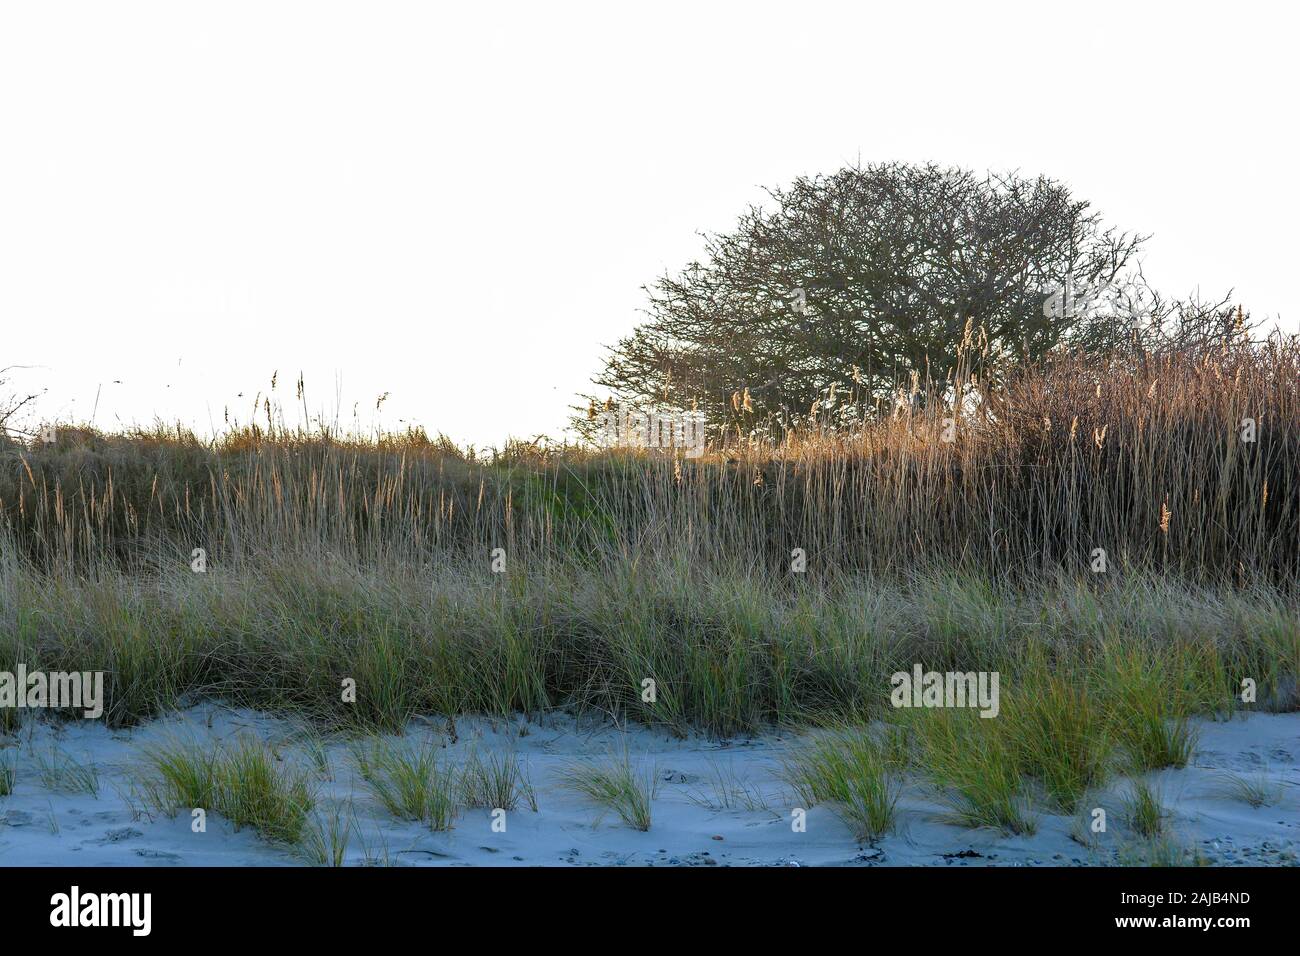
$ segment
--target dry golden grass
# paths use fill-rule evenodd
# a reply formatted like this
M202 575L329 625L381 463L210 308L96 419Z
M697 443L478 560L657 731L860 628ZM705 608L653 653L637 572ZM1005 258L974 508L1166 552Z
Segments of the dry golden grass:
M933 384L893 411L882 401L860 420L786 432L779 443L731 440L696 461L660 451L606 452L516 444L489 458L474 458L419 431L371 440L245 428L209 445L183 433L108 435L64 428L56 445L9 446L0 451L0 525L19 554L42 570L70 574L103 567L135 570L188 562L192 548L204 547L213 566L230 568L267 554L326 555L361 563L429 563L441 556L480 558L497 546L529 566L578 556L668 552L698 567L720 553L741 557L760 574L785 574L793 548L805 550L811 575L906 572L923 565L1006 576L1089 569L1095 549L1104 548L1111 572L1173 572L1190 580L1293 581L1300 576L1300 352L1296 340L1209 352L1117 357L1107 362L1064 358L1019 371L976 405L956 410L942 398L950 383ZM1255 441L1243 441L1243 420L1254 420Z

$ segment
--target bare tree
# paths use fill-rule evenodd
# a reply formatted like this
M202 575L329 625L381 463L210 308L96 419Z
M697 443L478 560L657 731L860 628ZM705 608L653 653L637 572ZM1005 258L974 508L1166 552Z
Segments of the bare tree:
M26 394L4 393L7 382L5 376L19 366L0 367L0 442L7 440L12 435L20 435L30 437L30 433L19 430L13 427L13 423L17 418L19 412L38 397L38 393Z

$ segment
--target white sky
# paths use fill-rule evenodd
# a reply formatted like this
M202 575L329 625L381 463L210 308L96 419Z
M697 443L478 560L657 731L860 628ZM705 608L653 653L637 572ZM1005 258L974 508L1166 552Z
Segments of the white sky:
M389 428L412 422L477 445L562 430L568 404L598 368L603 349L638 322L642 284L700 254L699 231L726 229L762 189L854 161L931 161L1061 178L1119 226L1154 234L1145 257L1147 276L1168 293L1236 291L1250 309L1295 331L1299 312L1291 225L1297 221L1294 17L1282 4L1030 3L772 3L462 4L372 2L0 3L0 365L35 366L11 374L11 388L45 389L40 418L89 420L101 427L177 419L208 433L228 403L242 421L276 369L286 406L301 369L312 413L360 405L361 424L372 425L376 396L389 391L380 420Z

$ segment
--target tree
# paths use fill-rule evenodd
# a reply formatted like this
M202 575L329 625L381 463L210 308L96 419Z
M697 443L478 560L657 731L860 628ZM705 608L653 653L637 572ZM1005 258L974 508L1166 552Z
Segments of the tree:
M0 443L7 441L11 434L26 435L31 434L14 428L13 423L17 418L19 412L35 400L39 395L35 394L20 395L16 394L0 394ZM0 368L0 393L5 388L7 381L4 376L17 366Z
M750 207L730 233L706 236L706 257L648 286L648 320L611 348L596 385L623 399L702 411L714 426L747 415L793 422L833 386L855 382L858 395L869 395L912 373L941 380L953 370L963 336L977 336L987 370L1035 358L1068 341L1074 328L1100 339L1106 329L1076 306L1121 277L1145 238L1105 227L1099 214L1057 182L926 165L885 164L850 168L769 191L770 205Z

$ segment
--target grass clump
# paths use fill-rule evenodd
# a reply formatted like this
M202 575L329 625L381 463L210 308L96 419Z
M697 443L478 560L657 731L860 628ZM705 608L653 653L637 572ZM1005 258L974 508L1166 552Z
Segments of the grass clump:
M1169 813L1164 806L1159 792L1144 781L1138 781L1124 803L1125 819L1130 829L1141 837L1149 840L1165 835Z
M71 755L55 748L49 755L37 755L38 775L44 787L53 790L72 793L82 793L98 797L99 787L99 776L97 766L91 761L81 762Z
M1090 693L1077 674L1069 671L1053 672L1039 659L1016 677L1015 690L1007 695L999 720L1021 770L1039 783L1047 803L1062 814L1073 814L1085 794L1104 783L1109 775L1112 742L1105 712L1094 694Z
M219 750L205 751L196 745L166 744L148 750L145 761L153 774L142 783L146 803L162 811L170 812L179 807L216 809L217 802Z
M1281 803L1285 795L1285 788L1284 784L1271 778L1267 771L1261 770L1249 776L1224 771L1220 776L1220 788L1223 793L1256 809Z
M1148 648L1132 647L1106 656L1100 672L1110 718L1108 732L1118 742L1129 772L1137 774L1160 769L1185 767L1194 752L1197 734L1191 722L1192 700L1187 687L1180 680L1179 665L1185 663L1180 655L1159 654Z
M11 795L16 784L17 775L16 758L11 751L0 752L0 796L7 796Z
M887 745L877 741L864 729L840 729L812 743L809 748L791 759L786 769L787 778L801 798L810 806L816 803L829 802L859 841L874 841L895 828L900 788Z
M936 785L941 788L942 799L952 808L951 820L958 825L974 828L992 827L1014 834L1033 834L1038 824L1030 812L1023 786L1022 768L1014 738L1005 732L1002 718L983 718L968 710L935 709L918 712L917 727L922 754L921 760Z
M451 828L457 814L456 791L456 773L441 764L436 746L429 742L419 745L402 745L376 741L368 751L363 750L357 769L373 794L390 813L398 818L426 823L434 831L443 831Z
M353 829L353 819L345 816L341 808L335 807L328 811L319 811L312 816L303 833L300 848L301 856L311 865L321 867L341 867L345 865L347 850L351 840Z
M268 747L256 739L244 737L231 746L207 749L197 744L172 743L156 747L145 755L149 774L141 785L146 804L171 815L181 808L211 810L227 818L236 828L251 827L269 841L293 844L300 840L314 801L307 772L282 763Z
M289 843L297 843L314 802L305 772L281 765L268 747L250 738L242 738L217 765L217 810L239 827L252 826L269 839Z
M562 771L562 781L566 788L583 795L605 809L614 811L627 825L642 831L649 831L652 820L652 804L658 792L658 781L654 768L638 769L633 766L629 756L625 754L620 758L612 758L604 762L588 761L571 765Z
M468 807L513 810L523 801L536 813L537 807L535 792L524 768L514 753L490 754L484 758L474 752L463 766L460 779L460 792L463 803Z

